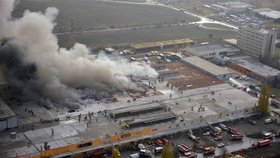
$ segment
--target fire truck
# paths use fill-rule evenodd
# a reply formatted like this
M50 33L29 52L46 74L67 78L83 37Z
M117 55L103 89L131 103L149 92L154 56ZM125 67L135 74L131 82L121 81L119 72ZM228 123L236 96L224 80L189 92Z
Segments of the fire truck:
M261 140L257 142L252 144L252 148L262 147L270 145L272 142L270 139L263 139L265 140Z

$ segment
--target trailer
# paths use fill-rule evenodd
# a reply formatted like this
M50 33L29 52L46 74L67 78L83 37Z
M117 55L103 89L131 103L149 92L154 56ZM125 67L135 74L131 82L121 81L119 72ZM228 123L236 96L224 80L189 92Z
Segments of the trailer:
M230 139L233 140L242 140L243 139L243 135L239 134L232 134Z

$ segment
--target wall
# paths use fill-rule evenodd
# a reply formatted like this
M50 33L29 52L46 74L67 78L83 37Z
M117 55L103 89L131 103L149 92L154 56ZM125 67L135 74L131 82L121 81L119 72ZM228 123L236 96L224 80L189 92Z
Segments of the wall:
M17 127L17 117L11 117L4 120L1 120L0 123L0 131L3 131L9 128L12 128Z
M241 66L231 63L230 64L229 62L228 67L237 71L248 76L248 77L252 78L261 82L264 82L266 80L269 82L270 82L270 79L266 79L266 78L260 74L255 74L257 73L252 72Z
M7 121L5 120L1 120L0 123L0 132L5 130L7 127Z
M17 127L17 117L12 117L8 119L7 120L7 128L12 128Z

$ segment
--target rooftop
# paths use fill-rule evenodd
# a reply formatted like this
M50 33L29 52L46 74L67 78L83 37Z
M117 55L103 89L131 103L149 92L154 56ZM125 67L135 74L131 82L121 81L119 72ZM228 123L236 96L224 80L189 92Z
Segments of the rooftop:
M154 68L159 69L158 71L161 78L161 76L165 79L164 75L170 74L171 77L167 77L167 81L172 85L179 88L181 90L191 89L203 87L213 85L221 84L224 82L219 80L212 76L208 75L197 69L183 63L179 62L176 62L172 63L165 63L157 64L153 65ZM158 68L161 67L161 69Z
M224 39L224 41L229 43L233 45L236 45L237 43L237 39Z
M24 132L24 136L21 132L17 134L17 139L11 141L9 134L11 133L1 133L0 135L3 139L0 140L1 148L4 149L0 151L1 156L8 157L15 157L16 154L21 155L38 154L38 151L32 146L28 148L26 138L27 136L31 140L38 149L47 141L51 147L51 150L45 151L45 149L42 153L48 153L48 151L72 152L76 149L75 145L91 141L92 142L92 146L96 148L105 145L111 145L119 139L122 141L128 140L129 142L131 138L146 138L148 133L152 138L157 134L162 134L176 131L200 126L206 124L200 119L203 118L209 122L209 123L214 122L237 118L251 113L257 102L257 98L253 97L242 91L234 88L228 84L221 84L217 85L188 90L183 93L178 92L175 90L172 98L169 98L169 94L154 96L145 98L141 98L134 102L127 103L127 102L107 104L99 104L95 103L88 107L92 110L96 110L89 125L84 121L79 122L77 117L81 111L69 120L65 120L61 118L61 123L50 127L45 127ZM123 137L124 130L120 127L119 123L112 120L105 116L105 114L97 113L98 109L91 107L102 107L102 109L111 110L115 109L116 111L123 107L135 107L138 111L139 107L156 106L159 104L165 105L171 110L164 113L164 118L174 117L174 115L182 117L185 125L182 124L180 119L175 120L175 122L170 121L153 125L132 128L125 131L125 133L131 133L131 137ZM145 114L138 114L125 118L128 119L135 118L135 122L140 119L145 119ZM154 119L163 119L154 113ZM53 137L51 134L51 128L55 131ZM155 104L154 100L158 100L158 104ZM89 113L85 111L83 117ZM162 83L157 81L157 86ZM201 105L205 110L200 110ZM180 123L179 127L175 126ZM155 132L151 130L156 129ZM85 149L90 149L86 147Z
M224 3L219 3L219 4L227 7L233 9L248 8L252 7L252 5L246 3L240 2L222 2Z
M239 49L229 45L225 45L213 44L204 44L206 45L201 45L190 47L187 48L187 51L191 52L189 53L194 53L194 54L199 56L205 54L207 54L215 52L217 53L218 52L223 52L233 50L239 50Z
M273 11L259 12L259 14L267 17L273 19L279 19L280 17L280 11L277 11L273 10Z
M212 63L201 58L196 56L191 56L193 57L188 57L182 58L183 61L188 63L203 70L204 70L209 73L216 76L221 75L228 74L232 73L231 72L223 68Z
M189 39L179 39L177 40L171 40L156 42L152 42L137 44L132 44L131 47L135 49L153 48L163 46L168 46L178 44L186 44L195 42Z
M15 114L5 102L4 103L2 99L0 99L0 120L15 116L17 116Z
M238 65L243 67L253 72L261 75L265 77L280 75L280 71L278 70L263 64L257 61L251 57L245 57L241 59L233 59L233 62Z

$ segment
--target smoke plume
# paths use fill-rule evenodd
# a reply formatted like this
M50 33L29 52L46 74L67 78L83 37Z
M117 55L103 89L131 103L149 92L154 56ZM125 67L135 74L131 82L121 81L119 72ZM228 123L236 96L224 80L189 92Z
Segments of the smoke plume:
M4 77L8 83L32 94L34 93L51 99L65 102L65 100L70 99L77 100L81 97L80 92L77 88L89 88L94 90L107 91L112 91L127 88L136 88L136 85L132 82L128 76L145 76L154 78L158 75L155 70L145 63L135 62L131 63L121 57L112 59L104 54L100 54L96 56L91 55L91 51L85 45L77 43L69 50L59 47L57 37L53 34L53 30L56 24L55 21L59 11L55 8L47 8L45 12L35 12L25 11L22 17L14 20L11 16L15 2L14 0L0 0L0 38L2 42L0 50L0 70Z

